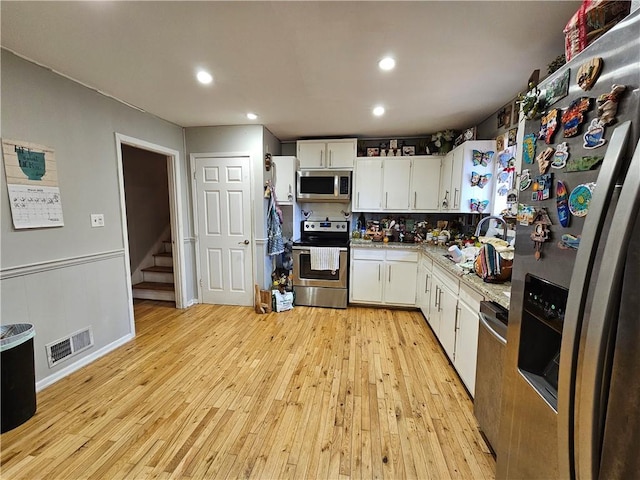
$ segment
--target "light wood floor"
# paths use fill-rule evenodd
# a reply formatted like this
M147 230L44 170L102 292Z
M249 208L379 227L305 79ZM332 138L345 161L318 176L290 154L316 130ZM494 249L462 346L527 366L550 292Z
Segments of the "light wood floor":
M396 310L353 308L342 310L298 307L288 312L256 315L251 308L201 305L178 311L159 302L145 301L135 305L137 337L124 346L39 393L37 415L21 426L2 435L2 479L231 478L307 479L374 478L399 479L494 478L495 462L479 433L472 411L472 403L420 313Z

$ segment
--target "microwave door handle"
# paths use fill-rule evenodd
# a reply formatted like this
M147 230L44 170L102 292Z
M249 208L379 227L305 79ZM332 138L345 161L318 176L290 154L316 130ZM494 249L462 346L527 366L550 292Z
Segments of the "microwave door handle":
M558 384L558 469L560 478L575 478L575 452L576 440L574 427L576 374L578 354L586 300L601 233L607 212L606 208L610 203L618 176L624 160L623 153L626 148L631 122L627 120L614 130L597 179L597 186L590 204L589 213L586 217L570 283L566 306L561 345Z
M599 470L600 427L602 414L606 400L601 397L602 385L607 383L610 372L612 353L609 343L615 332L616 311L620 301L620 293L629 243L636 218L640 209L640 176L636 174L640 169L640 142L639 140L620 194L602 256L606 260L601 263L597 278L593 303L584 341L584 349L579 390L575 397L580 400L576 418L582 433L576 437L576 450L579 461L577 468L582 478L597 478Z

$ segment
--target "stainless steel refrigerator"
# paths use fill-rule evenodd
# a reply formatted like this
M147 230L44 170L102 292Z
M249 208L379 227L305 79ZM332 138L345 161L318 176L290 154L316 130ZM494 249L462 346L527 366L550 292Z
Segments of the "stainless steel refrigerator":
M640 10L636 10L540 84L541 95L550 98L542 118L525 122L525 135L536 133L534 163L521 165L531 173L519 178L519 223L517 227L500 426L497 454L497 477L518 479L589 478L639 478L640 466L640 143ZM552 179L540 177L538 156L548 148L555 150L550 155ZM617 89L613 85L624 85L615 114L605 103ZM568 94L563 96L563 80L568 71ZM587 88L586 81L593 81L591 88L584 91L578 80ZM594 81L586 75L595 73L601 68ZM565 141L568 148L556 148Z

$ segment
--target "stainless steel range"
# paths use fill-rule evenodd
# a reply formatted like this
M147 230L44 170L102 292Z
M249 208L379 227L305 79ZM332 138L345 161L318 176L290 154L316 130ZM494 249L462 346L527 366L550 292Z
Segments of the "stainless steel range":
M305 221L301 222L301 238L293 243L293 287L295 294L295 304L301 305L336 308L346 308L348 296L348 259L349 225L348 221ZM334 255L338 257L337 265L327 267L322 265L319 269L311 257L317 255Z

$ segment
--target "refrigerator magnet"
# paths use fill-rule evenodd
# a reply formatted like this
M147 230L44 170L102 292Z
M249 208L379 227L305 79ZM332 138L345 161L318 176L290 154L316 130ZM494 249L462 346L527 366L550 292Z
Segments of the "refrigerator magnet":
M591 99L587 97L582 97L573 101L563 113L561 117L563 132L563 136L566 138L570 138L579 134L580 127L585 120L584 112L585 113L591 109Z
M626 86L613 84L610 92L599 96L596 101L597 106L598 120L603 126L607 126L615 122L615 117L617 112L619 100L620 97L626 89Z
M535 253L534 255L536 260L540 260L542 256L542 245L550 239L550 227L552 223L545 208L540 208L536 213L533 222L534 229L530 236L534 243Z
M558 126L558 119L559 113L558 109L551 109L547 114L542 117L541 121L541 125L539 133L539 139L543 139L546 144L551 144L554 135Z
M577 73L577 83L584 91L588 91L595 83L602 69L603 61L601 57L594 57L580 66Z
M532 188L533 190L531 197L531 201L541 201L546 200L550 198L550 190L552 182L553 173L548 173L535 177Z
M551 167L557 169L561 169L565 167L567 163L569 157L568 146L566 142L561 142L563 143L558 144L553 155L553 159L551 163Z
M486 167L491 161L495 152L493 151L480 151L474 149L472 153L472 158L473 166L481 166Z
M566 171L570 173L573 172L586 171L595 169L603 161L604 157L602 156L583 156L578 159L569 159L567 162L567 167Z
M531 185L531 181L529 169L525 169L521 172L519 184L520 191L524 191L528 189Z
M485 174L482 174L482 175L477 172L473 171L471 175L471 186L477 186L481 188L485 188L484 187L489 181L492 176L493 175L489 173Z
M548 169L550 164L550 160L554 154L555 150L549 146L537 156L536 159L538 163L539 169L540 174L545 174Z
M577 250L579 246L580 242L580 236L574 236L570 234L563 234L560 241L558 243L558 247L564 250L573 249Z
M523 159L524 163L528 164L532 164L534 162L536 150L536 133L525 134L523 141Z
M569 197L569 209L572 215L579 217L583 217L587 215L595 183L588 183L579 185L573 189Z
M587 132L583 135L584 141L583 147L587 149L594 149L599 147L605 144L606 140L604 137L604 125L597 118L592 120L588 128Z
M532 224L536 213L535 207L527 205L522 204L518 204L518 212L516 217L519 224L524 226L528 226Z
M569 225L570 215L569 207L568 202L568 192L565 183L562 181L557 181L556 188L556 201L559 221L562 227L566 227Z

